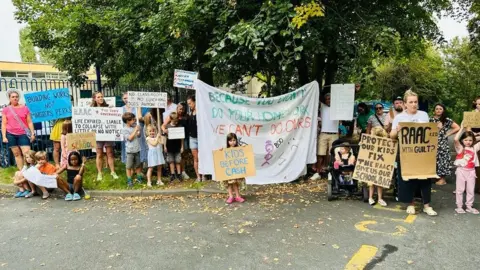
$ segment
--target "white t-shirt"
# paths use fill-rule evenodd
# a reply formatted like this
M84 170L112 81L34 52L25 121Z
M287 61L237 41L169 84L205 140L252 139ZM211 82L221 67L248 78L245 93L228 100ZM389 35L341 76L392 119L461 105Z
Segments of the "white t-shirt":
M429 123L429 117L427 113L423 111L419 111L418 110L416 114L409 114L405 111L401 113L395 116L395 117L392 124L392 129L396 129L399 123L404 122L424 123Z
M321 115L322 123L321 132L332 133L338 133L339 127L339 121L337 120L330 120L330 116L331 108L325 104L321 103Z
M171 112L176 112L177 106L177 104L173 103L169 104L171 105L167 105L166 109L165 107L165 112L163 114L163 122L165 122L167 117L168 116L169 116Z

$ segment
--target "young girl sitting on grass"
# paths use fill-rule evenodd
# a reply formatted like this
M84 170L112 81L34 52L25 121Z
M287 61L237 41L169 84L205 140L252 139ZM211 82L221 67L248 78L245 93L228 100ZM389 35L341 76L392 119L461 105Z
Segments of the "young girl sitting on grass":
M246 179L242 178L238 178L240 179L235 179L223 181L221 183L222 187L227 189L229 197L227 198L226 203L229 204L233 203L235 201L241 203L242 203L246 200L240 196L240 185L244 185ZM238 140L236 134L232 133L228 133L226 141L227 141L227 148L234 147L238 147Z
M65 201L76 201L81 199L81 196L79 194L82 189L83 183L83 175L85 171L85 162L87 161L86 156L82 158L78 152L74 151L69 154L67 159L68 163L66 167L63 167L56 173L59 174L66 170L67 172L67 180L70 192L65 197Z
M29 194L31 193L31 188L30 188L28 180L24 178L23 174L26 170L32 166L35 166L35 151L31 150L30 150L25 153L25 160L23 169L21 171L17 171L14 176L14 185L19 187L19 191L15 194L15 198L25 197Z

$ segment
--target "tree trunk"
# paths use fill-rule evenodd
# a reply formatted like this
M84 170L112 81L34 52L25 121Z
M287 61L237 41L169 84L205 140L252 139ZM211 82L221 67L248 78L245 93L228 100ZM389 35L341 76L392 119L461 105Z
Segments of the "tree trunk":
M313 76L316 81L317 81L321 88L323 85L323 81L325 68L326 64L325 62L326 54L324 53L314 54Z
M309 83L309 72L305 53L302 51L300 60L296 61L296 66L299 78L300 85L302 85L302 86L308 83Z
M338 55L336 51L332 49L329 53L328 56L326 71L325 78L325 84L326 86L330 86L331 84L335 83L335 77L338 70Z

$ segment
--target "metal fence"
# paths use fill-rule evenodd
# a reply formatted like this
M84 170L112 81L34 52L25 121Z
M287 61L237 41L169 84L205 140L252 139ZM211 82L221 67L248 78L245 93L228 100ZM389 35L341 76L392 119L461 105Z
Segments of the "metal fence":
M90 98L94 92L98 90L97 81L87 81L81 85L75 85L65 80L50 80L46 79L38 80L34 79L4 78L0 78L0 95L5 96L8 89L14 88L23 92L30 92L43 91L62 88L68 88L76 105L80 98ZM120 96L125 92L131 91L154 92L166 92L170 93L175 103L184 102L188 96L194 94L194 91L190 90L174 88L168 89L163 89L159 86L151 85L135 84L137 85L118 85L114 87L102 87L102 91L105 97L116 97L116 107L120 107L125 106ZM53 143L49 138L50 132L53 127L55 121L49 121L34 124L35 127L36 139L32 146L32 150L37 151L46 151L51 161L52 159L53 147ZM7 145L2 143L0 146L0 166L4 167L13 166L15 162L10 150L7 147ZM95 155L91 150L85 150L82 154L88 157ZM116 152L120 151L120 143L116 143ZM0 140L2 140L2 136L0 132ZM6 104L0 104L2 107ZM1 122L1 114L0 116L0 124Z

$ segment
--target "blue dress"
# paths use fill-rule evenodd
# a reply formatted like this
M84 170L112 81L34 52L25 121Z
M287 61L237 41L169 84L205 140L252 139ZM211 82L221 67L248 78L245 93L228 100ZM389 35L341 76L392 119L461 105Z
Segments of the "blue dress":
M144 131L144 124L140 122L140 149L141 147L140 156L140 161L143 162L147 162L148 160L148 148ZM121 141L121 159L122 163L126 164L126 158L125 141ZM148 112L148 108L142 108L142 116ZM127 112L126 107L127 106L123 106L122 109L123 109L123 113ZM134 112L138 111L137 110L136 108L132 108L133 113Z
M165 162L163 154L163 148L161 144L156 145L158 146L153 146L149 144L148 145L148 166L149 168L154 167L165 164Z

